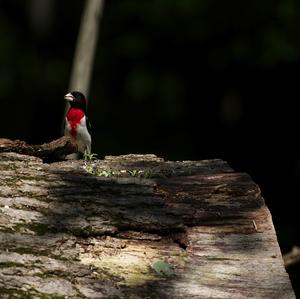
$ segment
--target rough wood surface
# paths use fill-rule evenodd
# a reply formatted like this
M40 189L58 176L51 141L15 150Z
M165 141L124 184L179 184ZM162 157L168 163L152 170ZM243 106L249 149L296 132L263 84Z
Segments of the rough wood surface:
M295 298L289 279L284 267L270 213L265 205L259 188L247 174L235 172L222 160L171 162L162 160L152 155L129 155L88 162L80 161L70 161L47 164L38 158L14 153L0 153L0 298L240 298Z
M51 142L39 145L30 145L23 141L17 140L13 140L2 138L0 138L0 153L7 152L13 152L21 154L30 155L38 157L42 159L47 162L52 161L50 162L62 160L66 155L74 153L76 151L76 147L72 143L70 139L66 137L62 137L58 139Z
M291 251L287 253L283 256L284 264L286 268L296 264L299 263L300 263L300 248L296 246L294 246Z

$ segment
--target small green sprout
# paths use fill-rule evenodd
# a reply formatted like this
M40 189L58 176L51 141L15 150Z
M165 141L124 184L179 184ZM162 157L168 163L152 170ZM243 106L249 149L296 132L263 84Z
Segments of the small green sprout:
M134 177L138 176L141 172L141 171L134 169L136 170L127 170L127 171L130 175Z
M98 155L95 153L85 153L85 157L86 161L93 161L97 159L96 156Z
M103 170L99 171L96 171L95 174L96 176L107 177L105 178L113 176L115 173L111 170Z

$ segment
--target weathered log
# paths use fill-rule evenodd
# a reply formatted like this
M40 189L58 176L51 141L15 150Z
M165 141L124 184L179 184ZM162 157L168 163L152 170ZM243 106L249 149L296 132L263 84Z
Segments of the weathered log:
M76 150L76 148L69 138L65 137L62 137L58 139L51 142L39 145L30 145L23 141L17 140L13 140L2 138L0 138L0 153L7 152L13 152L21 154L29 155L38 157L42 159L46 162L52 162L62 160L66 155L74 153Z
M286 268L287 268L298 263L300 263L300 248L296 246L294 246L290 252L286 253L283 257L284 263Z
M226 163L220 160L169 162L151 155L133 155L114 157L93 161L69 161L46 164L40 158L12 153L1 153L0 158L0 298L281 298L295 298L283 261L270 214L261 195L260 189L247 174L234 172Z

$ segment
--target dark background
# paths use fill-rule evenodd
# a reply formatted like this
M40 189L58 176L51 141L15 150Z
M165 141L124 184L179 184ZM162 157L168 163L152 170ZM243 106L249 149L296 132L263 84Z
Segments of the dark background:
M108 0L105 5L89 99L89 114L93 128L93 151L99 156L130 153L153 153L165 158L174 160L221 158L227 161L235 170L249 173L261 188L267 204L271 211L283 254L294 245L300 245L298 200L300 196L299 104L300 34L300 2L295 0L253 0L249 1L183 0ZM0 137L25 140L30 143L43 143L59 137L64 107L63 95L67 92L74 50L84 1L32 0L0 0ZM289 269L294 287L300 289L300 264Z

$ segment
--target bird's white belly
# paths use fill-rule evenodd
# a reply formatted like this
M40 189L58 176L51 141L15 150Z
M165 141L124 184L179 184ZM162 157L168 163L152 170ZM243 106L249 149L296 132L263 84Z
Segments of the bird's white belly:
M73 141L77 146L79 151L83 153L87 150L89 153L91 150L91 137L87 129L85 115L81 120L79 124L75 127L76 132L76 136L72 136L71 133L72 127L66 118L66 122L65 135L71 137Z

